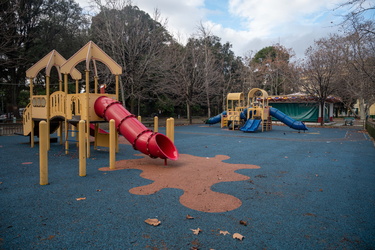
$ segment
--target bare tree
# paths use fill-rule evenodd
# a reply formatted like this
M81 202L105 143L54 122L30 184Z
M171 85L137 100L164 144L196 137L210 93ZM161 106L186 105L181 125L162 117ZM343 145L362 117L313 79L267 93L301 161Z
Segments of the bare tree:
M190 123L192 123L192 109L193 105L203 103L205 99L204 72L200 66L200 64L204 59L204 54L196 46L195 39L190 38L189 41L185 47L175 43L171 44L168 54L169 54L165 70L165 78L166 82L162 90L167 93L169 93L175 102L176 105L182 104L186 106L187 117Z
M160 76L160 68L166 46L172 40L165 28L165 24L160 18L160 13L155 9L154 19L144 12L140 10L136 6L132 6L130 1L107 1L105 5L102 5L100 0L95 0L100 9L100 13L93 18L92 30L95 41L106 51L124 68L124 72L120 86L122 101L129 100L130 108L131 113L135 113L135 106L139 107L137 113L140 114L140 102L148 95L147 93L153 89L157 83Z
M369 21L365 23L360 24L362 28L366 24L366 28L357 29L356 27L351 28L351 32L336 42L337 46L342 52L342 63L341 73L343 85L339 90L342 96L347 97L343 99L357 100L359 105L360 117L362 120L366 118L367 110L375 101L375 37L373 32L368 32L368 30L374 30L374 23Z
M211 103L210 101L216 90L214 88L221 84L218 82L222 81L222 74L220 65L217 58L215 56L214 48L215 44L219 42L218 38L212 35L210 30L201 23L198 29L198 37L197 44L201 49L201 53L203 53L203 61L196 67L200 67L203 72L203 78L206 97L207 115L209 117L211 117ZM202 45L198 45L199 41L201 41Z
M343 53L336 47L337 36L331 36L328 38L323 38L317 41L315 41L314 46L310 46L305 52L306 60L303 64L303 80L301 83L305 91L311 95L317 98L320 105L321 125L324 125L324 113L326 98L334 94L338 85L338 80L340 77L340 53Z
M349 28L353 26L353 22L358 23L358 22L363 23L367 21L368 20L373 20L374 16L374 14L370 12L374 10L375 10L375 5L373 1L369 0L349 0L339 5L336 9L344 9L348 8L349 12L343 16L343 21L340 25L349 27ZM362 26L358 26L357 29L363 29L363 31L367 31L366 30L366 26L360 27ZM373 30L367 30L373 34L375 34Z

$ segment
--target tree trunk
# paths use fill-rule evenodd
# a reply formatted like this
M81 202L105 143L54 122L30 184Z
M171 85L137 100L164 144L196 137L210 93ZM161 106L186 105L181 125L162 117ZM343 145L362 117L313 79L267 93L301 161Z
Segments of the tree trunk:
M324 116L325 111L324 113L325 109L325 101L321 101L320 104L320 108L321 120L320 125L322 126L324 125L324 121L325 115Z
M359 113L361 121L364 121L366 118L366 110L364 100L365 99L361 98L358 100L359 104Z
M225 111L226 99L224 94L223 93L222 102L222 111Z
M121 99L123 107L126 108L125 96L125 92L123 84L121 77L120 78L119 83L120 85Z
M137 115L140 116L141 112L140 114L141 109L140 111L141 107L140 109L141 105L140 104L141 102L139 97L137 100Z
M134 96L131 96L130 99L130 111L133 115L135 112L135 100Z
M207 110L208 118L212 117L211 116L211 112L210 103L208 92L206 97L207 99L206 103L207 101Z
M191 106L187 101L186 105L187 111L187 118L189 122L189 124L192 124L192 117L191 110Z

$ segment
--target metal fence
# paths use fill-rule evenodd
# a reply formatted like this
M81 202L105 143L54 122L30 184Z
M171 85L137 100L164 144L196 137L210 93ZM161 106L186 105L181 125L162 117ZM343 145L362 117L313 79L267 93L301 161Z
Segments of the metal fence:
M0 136L13 135L16 133L22 134L23 132L23 127L22 123L0 123Z
M375 122L367 121L366 124L366 129L370 136L375 139Z

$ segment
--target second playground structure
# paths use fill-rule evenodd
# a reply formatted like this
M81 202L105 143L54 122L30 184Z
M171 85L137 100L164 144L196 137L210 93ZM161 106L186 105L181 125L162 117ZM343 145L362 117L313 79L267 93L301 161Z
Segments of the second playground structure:
M118 132L122 135L132 144L133 148L153 158L177 160L179 155L174 143L166 136L148 129L132 114L122 106L118 100L119 78L122 72L122 67L111 58L94 43L90 41L70 58L66 60L57 51L53 50L25 72L30 81L30 102L24 111L23 120L23 134L30 137L31 146L34 147L34 136L39 136L38 124L42 121L46 121L47 125L48 136L57 130L60 138L60 143L65 142L65 152L68 153L69 147L69 142L78 140L69 138L69 132L84 133L87 157L90 157L90 135L95 136L95 146L109 146L109 133L99 128L99 124L107 122L113 119ZM103 63L115 77L115 83L112 89L113 94L105 93L105 85L99 85L96 61ZM46 95L34 95L33 81L42 69L45 69L45 77ZM57 69L59 82L57 91L50 91L50 74L53 67ZM79 81L82 77L81 73L74 67L81 62L85 62L85 80L80 88ZM69 75L75 82L75 93L69 93L68 82ZM84 131L75 129L80 121L86 122ZM90 81L90 72L93 72L93 80ZM65 141L63 135L63 128L65 133Z
M300 121L296 121L279 110L270 106L268 102L268 94L264 89L254 88L249 91L247 98L247 105L245 105L245 101L243 93L229 93L227 96L227 110L216 116L210 118L205 122L208 124L213 124L221 122L221 127L227 127L231 129L237 128L245 132L256 132L261 125L262 131L268 131L272 129L272 123L271 116L277 119L291 128L294 129L303 131L308 129L304 123Z

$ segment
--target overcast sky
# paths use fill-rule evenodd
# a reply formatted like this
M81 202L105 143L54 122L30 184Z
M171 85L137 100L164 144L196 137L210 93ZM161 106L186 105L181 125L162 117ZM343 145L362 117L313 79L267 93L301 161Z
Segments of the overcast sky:
M181 43L186 42L187 38L195 34L200 23L205 25L213 35L220 37L222 43L228 42L232 44L232 49L237 56L245 56L251 51L257 51L267 46L279 43L287 48L292 48L295 52L297 58L302 58L307 47L313 44L314 40L325 37L330 33L335 33L340 28L336 25L341 22L342 9L333 11L340 3L347 2L346 0L223 0L132 0L132 4L153 16L154 10L158 9L164 19L168 19L167 28ZM76 0L87 12L90 0Z

